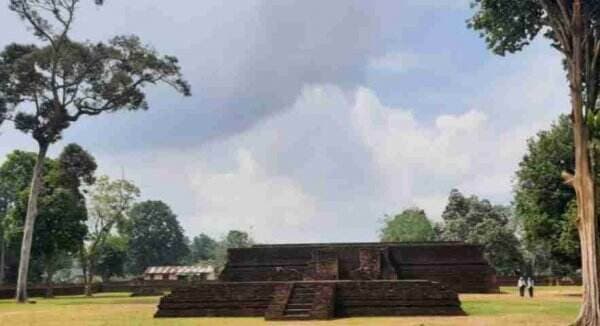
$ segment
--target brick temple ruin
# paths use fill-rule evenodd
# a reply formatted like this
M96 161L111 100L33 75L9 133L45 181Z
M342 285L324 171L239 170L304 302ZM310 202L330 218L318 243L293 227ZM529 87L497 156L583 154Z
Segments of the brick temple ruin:
M249 248L229 249L227 263L217 282L204 282L177 288L161 299L155 317L254 316L263 316L269 320L302 319L329 319L337 317L364 316L453 315L464 315L457 293L489 293L498 292L494 271L483 257L481 247L457 242L429 242L425 243L359 243L256 245Z

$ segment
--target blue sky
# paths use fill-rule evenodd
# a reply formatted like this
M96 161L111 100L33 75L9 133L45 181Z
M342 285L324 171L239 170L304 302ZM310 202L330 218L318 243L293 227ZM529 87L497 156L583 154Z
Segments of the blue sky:
M200 1L182 0L167 4L159 0L109 1L103 8L82 3L73 38L99 41L120 34L135 33L159 51L180 58L184 73L192 86L193 97L185 99L166 87L147 88L151 110L146 112L118 113L82 120L66 132L62 142L53 146L52 155L68 142L78 142L98 158L100 173L119 178L123 167L127 178L139 185L145 199L161 199L173 207L189 236L204 232L217 237L233 227L251 231L259 242L342 241L374 241L383 216L414 205L424 208L431 219L438 220L451 187L502 203L510 203L512 176L525 149L525 140L568 109L567 87L558 55L541 39L524 52L503 58L490 54L482 40L464 24L470 13L468 1L453 0L391 1ZM0 44L34 41L23 24L6 8L0 10ZM30 137L14 132L9 123L0 128L0 157L17 148L35 149Z

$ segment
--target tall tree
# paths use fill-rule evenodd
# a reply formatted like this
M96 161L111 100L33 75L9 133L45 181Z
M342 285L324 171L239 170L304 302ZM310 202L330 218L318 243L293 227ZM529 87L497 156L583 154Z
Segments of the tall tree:
M94 158L79 146L75 144L68 144L57 160L46 159L47 163L42 190L40 196L38 220L35 226L34 239L32 250L33 256L40 260L45 275L48 288L48 296L52 297L52 281L54 274L61 265L59 257L71 256L77 252L81 245L87 232L86 222L87 218L87 213L84 196L81 189L82 183L89 184L94 181L93 174L97 168ZM29 192L23 190L20 194L20 199L11 211L14 220L18 221L21 227L24 223Z
M473 0L473 6L475 13L468 23L470 27L480 32L493 52L500 55L520 51L527 45L541 32L563 56L568 79L571 101L571 115L573 128L575 171L562 171L564 181L573 187L576 193L577 215L577 226L581 245L582 271L584 294L580 313L575 322L578 325L600 325L600 272L598 252L597 186L594 175L599 172L596 165L599 160L598 141L594 141L593 126L600 124L598 100L600 63L600 30L597 25L600 18L600 2L594 0Z
M2 115L12 121L18 130L31 134L39 147L32 178L21 252L16 298L18 302L25 302L27 298L26 289L30 255L35 220L38 213L38 197L41 189L42 165L49 146L60 139L64 130L83 116L94 116L104 113L122 110L139 110L148 108L142 88L149 84L165 83L185 95L190 95L190 88L182 78L177 59L171 56L161 56L141 42L136 36L118 36L106 43L75 42L70 37L76 12L81 0L11 0L8 7L25 21L32 29L41 42L41 46L33 45L10 44L0 55L0 93L11 111Z
M431 241L435 239L435 233L432 225L425 213L424 210L417 208L410 208L397 215L393 216L387 216L384 221L384 225L380 232L380 240L384 242L398 241L402 242L419 241Z
M481 200L475 196L465 197L455 188L450 194L448 203L442 215L443 223L440 228L440 239L448 241L461 241L482 246L486 259L494 266L498 273L503 274L511 273L516 268L521 267L523 260L519 241L515 235L514 225L511 221L510 209L502 206L493 205L487 200Z
M100 249L104 247L106 241L115 229L123 229L129 223L127 213L139 196L140 192L138 188L132 183L124 179L112 181L106 176L101 176L96 181L93 187L89 190L88 199L88 215L89 213L88 226L89 230L86 241L86 246L81 248L80 257L81 263L84 270L84 279L86 286L86 295L92 296L92 285L97 266L101 253Z
M96 267L96 271L102 278L103 282L108 282L112 276L125 276L125 265L127 258L128 246L127 239L122 236L110 235L98 249L98 257Z
M132 272L137 274L142 273L148 266L175 265L181 263L189 253L189 249L187 245L183 230L178 221L176 216L166 204L160 201L144 201L133 206L129 213L130 218L129 231L129 251L132 263Z
M35 163L36 158L35 153L32 153L16 150L7 155L6 159L0 167L0 284L5 281L7 247L12 238L18 233L17 226L17 221L7 214L13 209L18 202L19 194L26 190L29 184Z
M249 234L247 232L236 230L230 230L222 241L222 245L227 248L243 248L248 247L252 245L253 241Z
M581 260L579 242L575 221L576 214L573 210L575 203L575 193L572 187L565 185L560 175L561 171L574 169L573 137L571 123L568 117L563 115L553 124L549 130L540 131L536 136L528 140L526 153L520 163L516 174L515 187L515 206L517 217L522 228L525 245L538 262L537 253L549 259L542 267L550 270L552 274L557 275L580 268ZM546 249L550 252L545 253L537 248Z
M203 233L193 238L192 242L190 245L190 257L191 263L198 263L199 261L214 260L216 257L216 250L218 243L214 239Z
M246 232L238 230L231 230L219 241L215 251L215 265L218 270L224 267L227 260L227 250L230 248L243 248L250 247L254 242L251 236Z

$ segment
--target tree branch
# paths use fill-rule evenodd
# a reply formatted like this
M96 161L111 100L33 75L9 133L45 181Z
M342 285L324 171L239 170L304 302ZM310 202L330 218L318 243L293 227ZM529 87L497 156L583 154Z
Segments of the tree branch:
M561 172L561 176L565 184L572 186L573 186L574 181L575 177L574 175L566 171L562 171L564 172Z

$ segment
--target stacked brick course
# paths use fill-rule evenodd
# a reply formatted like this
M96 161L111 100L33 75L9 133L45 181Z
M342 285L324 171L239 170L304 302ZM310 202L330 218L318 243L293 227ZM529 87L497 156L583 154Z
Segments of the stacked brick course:
M455 292L436 282L426 281L389 281L342 281L288 282L247 282L237 283L223 282L202 284L176 289L170 294L161 299L156 317L219 317L223 316L246 317L264 316L269 320L304 319L330 319L336 317L363 316L399 316L422 315L464 315L458 297ZM311 287L315 289L310 308L305 315L286 316L286 306L293 286L300 287Z
M444 283L459 293L491 293L498 292L498 287L495 281L495 272L483 257L481 247L457 242L433 242L429 243L369 243L323 244L260 245L249 248L230 249L228 263L220 278L224 281L283 281L338 279L342 280L397 279L424 279ZM336 276L315 277L316 271L323 270L323 266L333 266L337 268ZM328 259L315 260L315 257L324 257L323 251L329 253ZM331 261L332 256L336 257L335 261ZM328 274L335 274L329 270Z
M264 316L270 320L303 319L326 319L349 316L458 315L463 314L457 292L470 292L485 293L498 291L494 271L483 258L481 247L452 242L442 243L369 243L335 244L259 245L249 248L229 249L228 262L218 282L208 282L175 289L161 300L156 317L244 316Z

